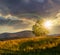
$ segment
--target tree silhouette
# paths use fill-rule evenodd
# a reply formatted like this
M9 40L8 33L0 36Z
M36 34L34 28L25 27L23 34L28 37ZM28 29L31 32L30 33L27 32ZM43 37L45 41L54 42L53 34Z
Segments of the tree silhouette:
M36 20L38 21L34 24L36 25L33 25L33 33L37 36L47 35L49 32L43 25L44 20L42 19L40 20Z

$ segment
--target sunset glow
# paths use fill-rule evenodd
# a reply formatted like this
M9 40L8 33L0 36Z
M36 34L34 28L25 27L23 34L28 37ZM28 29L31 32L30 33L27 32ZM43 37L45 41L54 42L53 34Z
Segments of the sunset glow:
M53 25L51 20L47 21L45 21L43 25L44 25L45 28L50 29L51 29Z

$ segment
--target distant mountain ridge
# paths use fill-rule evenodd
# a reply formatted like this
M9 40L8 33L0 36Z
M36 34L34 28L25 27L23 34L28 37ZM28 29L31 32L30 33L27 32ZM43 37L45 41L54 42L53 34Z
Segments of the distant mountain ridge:
M36 37L35 34L34 35L32 31L21 31L23 32L11 33L6 33L0 34L0 41L6 40L15 39L27 38ZM53 34L51 35L47 35L47 37L60 37L60 34ZM42 37L44 36L39 36Z
M33 31L21 31L23 32L11 33L6 33L0 34L0 40L12 39L21 38L28 38L36 36L31 32Z

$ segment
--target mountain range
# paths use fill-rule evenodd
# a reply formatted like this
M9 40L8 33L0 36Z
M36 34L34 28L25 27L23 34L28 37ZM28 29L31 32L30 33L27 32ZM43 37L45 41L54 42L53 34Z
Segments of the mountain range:
M10 40L15 39L27 38L36 37L35 34L34 35L32 31L20 31L22 32L12 33L4 33L0 34L0 41L7 40L9 40L12 39ZM51 35L52 34L45 36L47 37L56 38L56 37L60 38L60 34L55 34ZM44 36L39 36L42 37L44 38Z
M31 32L33 31L21 31L23 32L11 33L6 33L0 34L0 40L4 40L13 39L24 38L28 38L36 36Z

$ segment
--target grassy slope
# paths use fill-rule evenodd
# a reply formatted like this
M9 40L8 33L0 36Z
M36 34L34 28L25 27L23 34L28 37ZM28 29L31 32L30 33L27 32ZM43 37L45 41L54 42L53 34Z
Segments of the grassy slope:
M36 37L34 38L28 38L20 39L12 40L0 41L0 54L3 55L10 55L8 54L13 55L60 55L60 38L51 38L43 37L45 38Z

